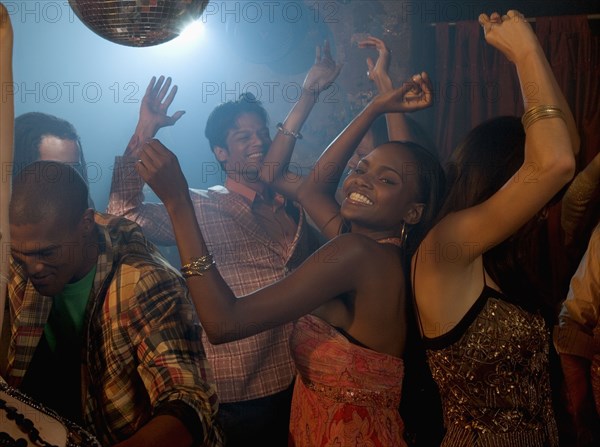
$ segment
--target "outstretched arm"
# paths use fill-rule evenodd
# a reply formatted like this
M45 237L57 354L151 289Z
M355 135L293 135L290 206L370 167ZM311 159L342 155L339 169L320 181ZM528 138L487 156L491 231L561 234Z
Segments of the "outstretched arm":
M525 151L524 162L511 179L498 191L482 204L446 216L430 233L438 243L472 244L474 250L464 250L460 259L453 259L453 263L441 263L450 269L461 268L477 259L483 252L495 246L513 234L530 219L572 178L575 165L566 117L568 111L562 110L562 118L556 113L534 122L526 128ZM557 106L563 103L563 96L557 85L539 42L525 18L519 12L510 10L504 17L496 13L489 17L483 13L479 18L484 29L486 41L499 50L516 65L526 112L537 106ZM530 85L535 85L537 89L531 90Z
M358 289L358 283L374 277L376 267L365 259L364 236L346 235L330 242L306 260L300 267L280 281L244 297L236 298L219 273L217 268L210 268L210 257L202 259L198 268L208 267L201 276L188 276L186 280L200 319L211 343L222 343L246 337L296 319L343 293ZM188 188L176 157L156 139L144 146L138 166L140 174L163 201L172 220L183 268L194 259L205 257L209 254L191 204ZM240 330L223 332L224 323L233 324Z
M171 245L175 243L174 237L168 215L162 204L154 204L144 203L143 186L143 181L138 174L135 164L139 157L143 144L154 137L161 128L174 125L183 115L185 111L177 111L172 115L168 115L168 110L174 99L177 92L177 86L171 87L171 79L160 76L157 81L155 76L150 80L140 106L139 119L134 133L122 157L116 157L107 212L114 215L122 216L134 221L140 225L149 239L156 243L167 245Z
M389 67L391 59L391 52L383 40L370 36L358 43L359 48L375 48L378 53L378 57L375 62L369 57L367 58L368 76L375 84L379 93L384 93L393 89L393 83L389 75ZM415 141L415 138L411 131L406 119L404 113L388 113L386 116L388 135L390 141Z
M425 332L431 337L440 335L454 326L469 310L481 292L482 255L515 233L532 218L572 177L575 165L568 128L560 112L554 109L533 109L537 106L557 107L561 103L562 93L556 87L552 72L538 40L529 24L519 12L511 10L504 16L495 13L490 16L483 14L478 18L484 30L486 41L499 50L515 64L523 96L524 110L542 113L534 123L527 122L523 163L509 180L486 200L479 204L462 210L454 210L441 219L427 235L421 244L413 266L419 273L414 285L416 301ZM452 258L439 254L448 246L461 247ZM465 176L469 176L469 166L463 166Z
M272 142L263 163L263 168L260 174L262 180L267 183L274 184L275 188L288 197L294 199L299 182L287 182L285 178L295 178L295 176L284 176L288 169L297 138L301 135L300 131L317 101L320 94L331 86L339 74L342 66L334 61L332 57L329 42L325 41L323 48L317 45L315 61L304 80L300 97L292 108Z
M142 145L147 141L153 138L161 128L174 125L183 115L185 111L178 111L171 115L168 114L168 110L176 95L178 88L176 85L171 88L172 79L161 75L157 80L155 76L152 77L148 85L140 106L139 119L134 133L125 151L124 156L137 159Z
M429 106L432 102L432 95L431 84L426 72L415 76L401 87L376 96L352 121L328 147L317 161L311 172L303 181L298 191L298 200L327 239L337 236L342 224L342 219L339 213L340 207L335 198L337 187L347 162L351 157L356 147L368 130L373 122L380 114L390 112L412 112Z
M114 447L158 447L168 445L173 447L178 446L184 447L193 445L193 440L192 436L183 423L175 417L168 415L160 415L151 419L147 424L142 427L132 436L126 440L115 445Z

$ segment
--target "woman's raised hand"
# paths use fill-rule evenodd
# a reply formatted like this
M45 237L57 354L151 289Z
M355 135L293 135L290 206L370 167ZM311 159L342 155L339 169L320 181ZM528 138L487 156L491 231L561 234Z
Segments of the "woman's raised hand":
M374 82L381 94L393 88L391 79L389 76L389 68L391 57L391 52L386 45L384 41L373 36L369 36L358 43L358 48L373 48L377 50L378 54L378 59L374 62L372 58L368 57L366 61L368 69L367 74L370 80Z
M484 31L486 41L500 51L510 60L515 63L529 55L531 51L535 51L539 46L539 42L530 25L522 14L515 10L509 10L503 17L499 13L495 12L489 16L485 14L479 15L479 22L482 26Z
M168 209L172 205L179 205L183 199L185 201L189 200L189 194L188 185L182 171L176 155L167 148L157 139L154 139L149 141L142 146L137 165L138 172L143 179L152 189Z
M316 95L318 95L330 87L340 73L342 66L341 64L336 63L332 56L329 42L326 40L323 46L317 46L316 49L315 62L307 74L303 83L303 89L311 92Z
M433 88L430 80L426 72L414 75L411 79L407 81L400 87L379 95L375 97L374 102L380 113L399 112L413 112L430 107L433 103Z

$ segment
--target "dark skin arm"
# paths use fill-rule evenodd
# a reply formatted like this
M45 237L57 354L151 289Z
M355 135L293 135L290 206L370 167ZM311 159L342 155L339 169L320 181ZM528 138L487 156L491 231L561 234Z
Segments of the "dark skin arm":
M217 268L210 269L201 276L194 276L186 280L199 316L211 343L222 343L246 337L296 319L333 300L343 293L370 287L379 264L365 257L365 244L373 244L362 235L345 235L330 242L310 257L290 275L270 286L238 299L220 275ZM195 257L206 255L208 251L196 218L189 194L187 184L175 155L155 139L144 146L138 169L140 174L164 203L171 217L183 265ZM241 330L225 333L221 330L223 322L234 323ZM330 253L335 253L335 259L331 260Z
M393 84L389 74L389 69L391 58L391 52L387 47L383 40L370 36L358 43L358 48L373 48L377 50L378 54L378 58L374 61L369 57L367 58L368 76L375 84L379 93L384 93L393 90ZM415 141L414 137L412 134L404 113L388 113L386 116L388 135L390 141Z
M188 447L192 445L193 439L183 423L178 419L172 416L166 415L161 415L153 418L130 438L115 445L115 447L162 447L166 446L173 447Z

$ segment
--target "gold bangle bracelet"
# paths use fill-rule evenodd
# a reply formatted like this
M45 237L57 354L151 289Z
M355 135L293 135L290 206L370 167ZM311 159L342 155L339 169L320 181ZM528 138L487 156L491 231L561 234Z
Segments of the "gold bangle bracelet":
M556 106L548 105L540 105L542 106L537 106L530 109L525 112L522 117L521 120L525 131L535 122L541 119L556 118L560 118L566 121L564 114L561 109Z
M184 278L188 278L194 276L203 276L204 272L205 272L212 268L215 264L212 254L208 254L200 257L192 258L191 262L182 266L180 270Z

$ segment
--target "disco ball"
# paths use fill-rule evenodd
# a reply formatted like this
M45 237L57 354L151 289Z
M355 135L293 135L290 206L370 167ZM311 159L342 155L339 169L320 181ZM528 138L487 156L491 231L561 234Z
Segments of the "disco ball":
M70 5L75 13L83 23L98 35L112 42L123 45L137 47L143 47L157 45L168 41L178 36L187 25L201 16L209 0L69 0Z

